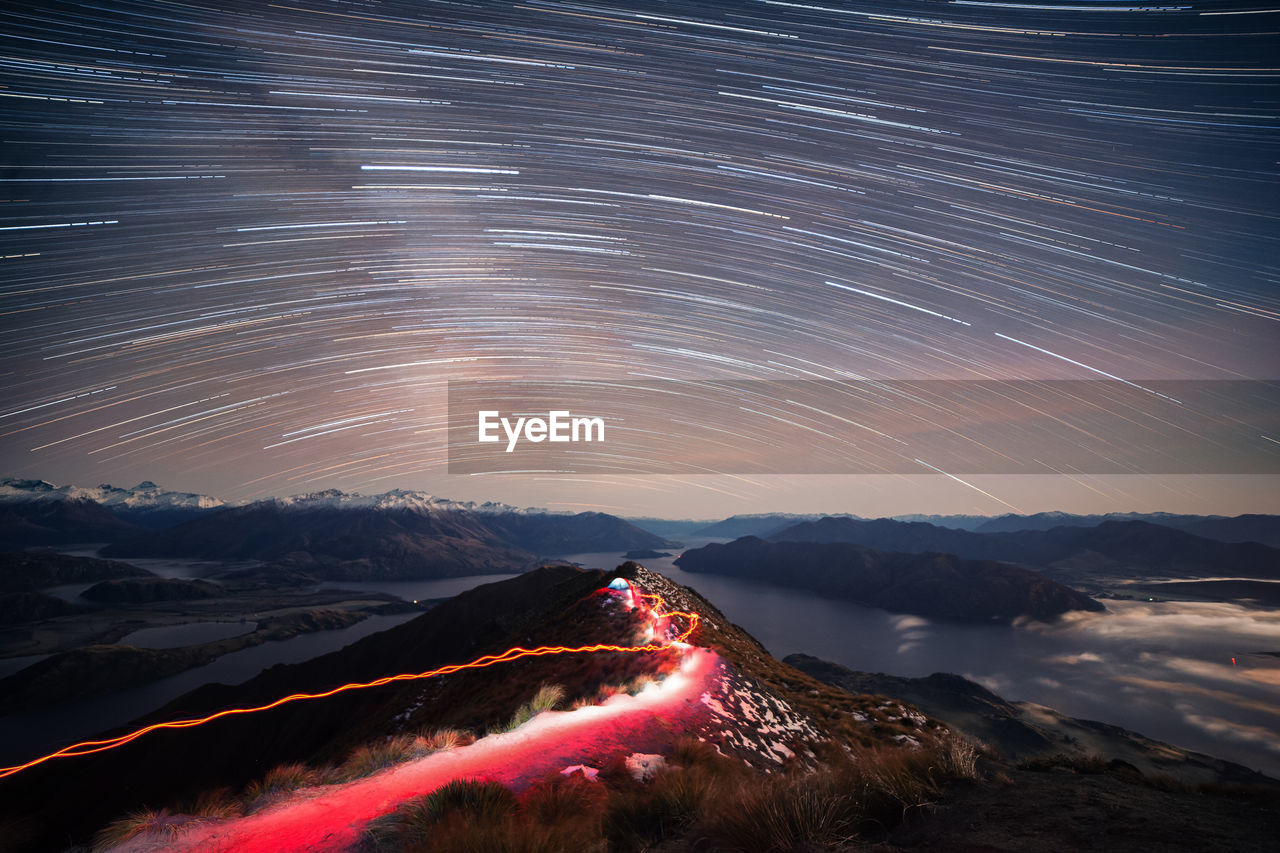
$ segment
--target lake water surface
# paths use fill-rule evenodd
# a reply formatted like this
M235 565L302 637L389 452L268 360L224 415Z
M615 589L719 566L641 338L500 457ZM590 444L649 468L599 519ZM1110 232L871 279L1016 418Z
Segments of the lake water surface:
M1032 621L1017 626L951 623L874 609L804 591L737 580L721 575L687 573L674 566L674 557L638 561L678 583L694 588L779 658L800 651L862 671L917 677L937 672L959 673L994 690L1008 700L1038 702L1072 716L1123 726L1147 736L1237 762L1280 778L1280 658L1263 652L1280 652L1280 612L1228 603L1106 600L1107 613L1071 612L1052 625ZM610 569L625 561L620 553L567 555L586 567Z

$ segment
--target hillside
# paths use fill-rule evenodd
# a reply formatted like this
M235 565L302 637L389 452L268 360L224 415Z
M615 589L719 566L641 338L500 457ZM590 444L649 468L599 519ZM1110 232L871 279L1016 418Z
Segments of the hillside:
M699 738L757 768L782 767L794 759L813 762L825 742L891 749L944 737L946 731L903 705L847 695L777 661L696 594L631 564L624 571L639 588L662 596L666 607L700 614L694 646L677 645L640 653L614 652L537 657L504 664L501 670L462 671L442 678L345 693L319 701L299 702L265 713L223 719L199 728L155 732L118 750L39 765L0 783L0 826L35 850L52 837L86 836L107 821L141 805L176 807L220 786L240 789L276 766L293 762L337 766L363 745L408 732L460 729L476 735L502 729L543 684L556 684L562 692L561 707L595 705L618 693L633 693L653 680L684 686L663 713L627 717L631 733L624 747L648 754L669 753L682 739ZM683 620L654 623L624 593L603 590L609 575L554 566L470 591L407 623L305 664L276 667L236 688L210 684L148 717L154 721L190 718L228 707L252 707L288 694L474 659L515 646L641 642L655 626L663 633L685 628ZM574 738L574 763L602 768L621 745L611 737Z
M123 562L37 551L0 553L0 592L30 592L59 585L89 583L124 578L153 578L152 573Z
M1102 605L1083 594L1059 584L1036 572L989 560L968 560L948 554L908 554L878 551L844 542L774 542L745 536L728 544L714 544L684 552L676 562L682 570L693 573L704 572L801 588L887 610L953 620L982 621L1008 621L1023 615L1046 620L1071 610L1103 610Z
M0 500L0 549L13 550L27 547L87 543L113 542L140 533L140 528L121 519L110 510L89 499L51 500Z

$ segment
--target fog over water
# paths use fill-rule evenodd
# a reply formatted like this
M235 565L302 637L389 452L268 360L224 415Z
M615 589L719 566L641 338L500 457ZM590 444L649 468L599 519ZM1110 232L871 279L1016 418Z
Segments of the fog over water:
M671 557L639 561L646 566L696 590L779 657L802 651L858 670L918 678L939 671L962 674L1012 700L1045 704L1067 715L1119 725L1149 737L1224 758L1280 778L1280 657L1265 652L1280 653L1280 612L1227 603L1105 600L1106 613L1072 612L1052 624L1030 621L1011 626L950 623L870 608L802 591L714 575L681 572ZM567 557L587 567L612 568L624 560L620 554L600 553Z

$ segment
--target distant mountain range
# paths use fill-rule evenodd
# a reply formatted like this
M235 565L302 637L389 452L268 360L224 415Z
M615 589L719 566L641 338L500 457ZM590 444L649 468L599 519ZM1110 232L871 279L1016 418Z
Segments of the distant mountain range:
M1141 521L1182 530L1200 536L1226 542L1257 542L1280 548L1280 515L1247 514L1234 517L1162 513L1112 513L1101 515L1079 515L1057 512L1045 512L1031 515L1007 515L986 519L971 527L962 527L980 533L1016 532L1026 530L1049 530L1059 526L1082 527L1094 527L1107 522L1124 521ZM916 520L931 521L930 517L911 518L899 517L899 520ZM939 521L932 521L936 525L960 527Z
M1106 521L1091 527L1058 526L1049 530L1025 530L1003 533L982 533L943 528L921 522L903 522L886 519L870 521L833 517L797 524L771 535L774 542L848 543L874 549L915 554L941 552L969 559L1004 561L1041 568L1057 579L1077 580L1081 575L1201 577L1241 577L1280 580L1280 550L1254 542L1227 543L1144 521Z
M161 528L173 525L226 506L226 502L214 497L191 493L167 491L150 481L144 481L131 488L122 488L106 484L95 487L57 486L42 480L8 478L0 481L0 504L35 501L58 503L92 503L108 509L118 519L128 524L149 528Z
M676 562L684 572L712 573L804 589L896 612L963 621L1009 621L1024 615L1045 621L1071 610L1103 611L1103 606L1088 596L1053 581L1037 572L994 561L966 559L949 554L914 554L879 551L842 541L824 542L771 541L746 536L725 544L713 544L684 552Z
M60 487L38 480L5 480L0 487L0 547L15 548L106 542L106 556L264 561L324 579L415 579L523 571L541 558L577 553L679 547L674 543L605 513L553 513L494 503L456 502L420 492L398 490L373 496L328 491L234 506L203 496L164 491L150 482L131 489Z
M730 539L746 536L766 537L773 533L800 522L817 520L826 516L822 514L763 513L759 514L739 514L706 526L694 531L694 535L701 537ZM858 518L856 516L846 515L838 517Z
M329 495L325 500L265 501L224 510L160 531L148 532L113 543L103 550L104 555L119 557L173 557L216 560L260 560L287 566L320 578L353 580L433 578L522 571L540 558L580 552L673 547L672 543L604 513L557 515L510 511L482 513L418 503L345 501Z
M1182 530L1200 536L1227 542L1257 542L1280 548L1280 515L1249 514L1233 517L1163 513L1114 513L1099 515L1086 515L1057 512L1043 512L1029 515L1009 514L998 516L908 514L878 520L923 523L946 529L984 533L1000 533L1026 531L1047 531L1057 527L1094 527L1112 521L1141 521ZM870 520L851 514L829 513L762 513L737 515L714 523L686 521L675 522L650 519L632 519L638 526L665 535L731 539L749 535L770 538L781 531L798 523L832 517L865 521Z

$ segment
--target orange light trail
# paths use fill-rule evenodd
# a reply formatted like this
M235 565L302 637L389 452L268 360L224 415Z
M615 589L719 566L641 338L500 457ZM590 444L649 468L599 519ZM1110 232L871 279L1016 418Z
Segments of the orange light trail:
M687 627L673 639L636 646L597 644L576 647L545 646L529 649L514 647L496 655L486 655L466 663L449 665L418 673L403 673L366 682L350 683L319 693L295 693L261 706L227 709L202 717L152 724L115 738L77 743L25 763L0 769L0 780L54 759L76 757L116 749L156 730L193 728L226 717L263 712L298 701L327 698L341 693L446 675L469 669L479 669L528 657L599 652L641 653L661 651L685 642L697 629L700 619L697 613L681 611L658 612L657 608L666 606L660 595L648 593L637 593L634 586L628 581L632 597L646 600L655 622L673 617L682 617L687 620Z

